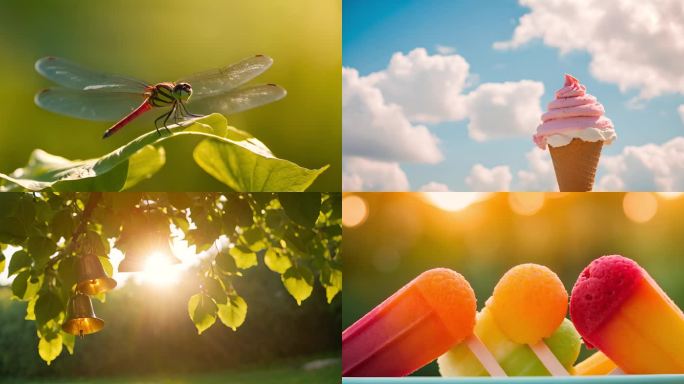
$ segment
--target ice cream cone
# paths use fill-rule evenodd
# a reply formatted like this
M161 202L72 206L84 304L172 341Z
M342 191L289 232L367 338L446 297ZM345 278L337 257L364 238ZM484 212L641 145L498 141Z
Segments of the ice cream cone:
M549 146L550 151L558 184L561 192L582 192L591 191L594 183L595 175L603 144L603 141L589 142L578 139L573 139L569 144L558 147Z

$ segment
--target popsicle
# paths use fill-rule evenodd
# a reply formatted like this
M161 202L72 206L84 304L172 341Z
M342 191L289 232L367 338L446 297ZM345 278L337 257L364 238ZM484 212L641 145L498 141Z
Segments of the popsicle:
M626 373L633 374L684 373L684 314L649 275L645 270L632 260L619 255L602 256L591 262L582 272L573 288L570 303L570 316L576 328L588 346L597 348L606 355Z
M432 361L455 344L466 343L488 369L498 376L504 373L489 352L473 334L476 312L476 299L472 288L462 275L450 269L440 268L424 272L392 295L348 328L342 332L342 356L343 376L406 376Z
M489 309L485 307L478 315L475 327L475 333L492 353L508 376L549 376L549 372L526 344L519 344L507 337L497 325ZM488 376L487 372L465 345L461 344L454 347L437 359L441 376ZM545 342L563 367L570 370L580 352L581 344L580 337L569 319L564 319L561 324Z
M616 369L619 370L613 361L609 359L606 355L599 351L597 351L586 359L576 365L573 370L573 375L584 376L606 375L616 373Z

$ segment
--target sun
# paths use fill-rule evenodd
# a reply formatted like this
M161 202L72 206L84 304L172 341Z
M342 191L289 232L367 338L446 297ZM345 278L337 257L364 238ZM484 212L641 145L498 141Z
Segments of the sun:
M169 259L159 252L154 252L146 260L144 269L141 274L141 278L144 282L154 284L154 285L165 286L172 285L178 282L180 277L180 272L175 266L169 262Z

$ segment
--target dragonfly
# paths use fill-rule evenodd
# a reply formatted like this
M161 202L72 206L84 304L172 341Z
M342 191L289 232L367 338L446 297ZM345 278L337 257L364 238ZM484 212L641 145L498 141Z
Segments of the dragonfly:
M164 82L153 84L128 77L94 71L64 59L50 56L39 59L35 65L37 72L60 86L41 90L35 97L35 103L40 107L52 112L82 119L98 121L119 121L105 131L103 138L109 137L145 113L152 110L164 110L163 114L157 117L154 122L157 133L163 128L169 131L167 124L170 120L177 124L192 118L215 112L230 115L282 99L287 93L285 89L275 84L242 86L266 71L274 62L269 56L256 55L225 67L204 71L181 79L175 82Z

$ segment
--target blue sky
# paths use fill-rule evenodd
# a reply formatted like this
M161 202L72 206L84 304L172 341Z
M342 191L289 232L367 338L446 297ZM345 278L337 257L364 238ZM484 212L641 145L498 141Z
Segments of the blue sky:
M586 51L574 51L562 56L557 48L547 46L539 38L513 50L495 50L492 46L493 42L510 40L521 16L531 11L514 0L482 1L450 0L403 0L344 0L343 5L343 66L357 69L362 76L385 69L393 53L400 52L407 53L417 47L426 48L430 54L437 54L437 45L451 47L470 64L470 72L477 75L479 81L463 92L467 92L482 83L527 80L543 82L545 90L540 103L544 111L554 92L563 85L563 73L571 73L587 86L588 93L595 95L605 107L607 116L613 120L619 139L612 145L604 148L604 156L620 154L627 145L661 144L682 134L683 125L676 109L684 100L681 94L665 94L641 102L642 109L629 108L628 102L640 93L635 88L623 94L616 84L599 81L590 74L589 68L591 57ZM504 138L477 143L467 135L467 120L427 125L432 133L438 137L445 159L437 164L417 164L401 163L402 170L407 174L412 190L433 181L448 185L451 190L468 190L465 180L474 164L481 163L487 167L509 165L513 172L526 167L525 154L534 147L530 137Z

